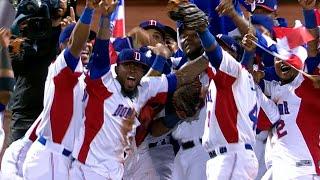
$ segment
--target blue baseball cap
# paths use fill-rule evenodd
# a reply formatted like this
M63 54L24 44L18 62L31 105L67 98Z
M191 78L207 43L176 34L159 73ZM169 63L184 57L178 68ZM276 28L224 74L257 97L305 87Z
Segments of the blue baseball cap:
M122 63L131 62L140 64L144 66L146 68L144 69L149 69L148 62L149 59L144 55L146 54L139 51L140 50L132 49L122 49L119 54L117 59L117 63Z
M120 52L123 49L132 49L133 47L133 42L132 37L126 37L122 38L116 38L112 44L113 44L114 49L116 52Z
M69 40L69 39L76 24L74 22L73 24L69 24L68 27L67 25L63 31L61 31L59 38L59 44L61 44L68 40ZM96 36L96 33L94 31L90 31L90 33L88 39L90 40L94 40Z
M274 22L272 18L268 16L260 14L255 14L251 16L251 23L255 25L261 25L267 29L271 33L273 33L273 30Z
M165 26L158 21L154 20L147 20L149 21L145 21L141 23L140 24L139 26L144 29L146 30L150 29L154 29L160 32L163 36L164 38L165 34Z
M221 42L225 45L231 50L235 52L238 56L239 57L241 57L243 53L244 50L238 42L233 38L229 36L223 34L219 34L215 37L217 37L217 40Z
M256 6L259 7L263 8L269 11L274 12L276 9L277 11L277 0L257 0L256 2Z

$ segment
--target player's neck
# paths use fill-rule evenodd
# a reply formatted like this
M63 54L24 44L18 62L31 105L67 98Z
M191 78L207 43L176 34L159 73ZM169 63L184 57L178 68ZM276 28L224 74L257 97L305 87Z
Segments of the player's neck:
M293 81L295 81L293 80L297 77L298 73L296 74L289 79L285 80L281 79L281 85L285 85L291 83Z

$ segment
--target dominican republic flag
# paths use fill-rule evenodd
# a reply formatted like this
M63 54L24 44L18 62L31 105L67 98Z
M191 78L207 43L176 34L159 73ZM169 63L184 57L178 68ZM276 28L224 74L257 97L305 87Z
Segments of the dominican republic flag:
M125 17L124 4L124 0L118 0L118 4L115 10L114 11L111 15L110 20L110 29L112 33L112 37L115 38L120 37L124 37L125 35Z
M313 40L314 38L308 31L304 26L300 26L292 28L278 27L273 28L276 38L276 42L269 37L260 33L257 33L258 41L259 42L255 44L259 47L270 54L284 61L295 68L299 70L303 69L304 62L308 56L305 46L308 42Z
M112 64L116 63L117 58L117 54L113 46L113 41L114 43L115 38L121 38L125 36L125 17L124 0L118 0L118 4L115 10L114 11L111 15L110 20L110 26L111 36L109 46L109 51L110 63Z

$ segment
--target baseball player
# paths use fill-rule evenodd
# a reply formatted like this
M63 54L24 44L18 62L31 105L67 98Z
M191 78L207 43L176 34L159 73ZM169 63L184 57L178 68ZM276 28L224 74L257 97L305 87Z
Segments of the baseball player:
M317 179L319 174L319 169L317 164L319 157L316 149L318 148L318 143L316 139L319 133L318 129L319 126L311 114L315 113L318 107L315 100L318 93L317 89L318 85L317 77L299 73L299 72L303 67L303 63L307 56L307 50L303 47L304 43L301 43L294 48L290 50L290 57L294 56L294 54L298 48L299 52L296 56L298 61L292 61L291 57L287 62L296 62L294 68L280 58L275 58L275 71L280 79L280 82L271 82L264 81L263 85L266 95L271 96L271 99L277 104L280 114L280 120L276 122L272 122L263 123L269 127L274 124L273 134L274 146L273 144L271 155L272 165L271 169L272 173L272 178L277 179ZM293 36L291 37L285 37L288 39L294 37L295 39L306 34L293 33L295 34L286 33L286 36ZM293 143L299 147L300 147L297 151L292 145ZM262 39L261 35L257 34L258 39ZM277 50L282 47L278 45ZM286 29L290 31L295 29ZM259 43L264 42L259 40Z
M256 93L253 78L232 56L221 48L207 28L207 24L203 20L206 18L204 13L195 6L192 5L184 10L195 14L189 13L183 18L184 25L197 31L210 62L214 76L209 86L206 101L207 108L206 111L206 117L204 133L202 140L203 145L209 154L211 158L207 163L207 179L235 179L240 178L247 179L251 179L255 178L257 174L258 164L253 148L255 141L255 133L253 130L256 124L258 107ZM193 15L197 15L196 21ZM189 22L189 18L194 20Z
M258 166L257 161L252 146L255 142L255 137L253 129L256 120L257 110L257 100L255 92L251 89L255 89L252 77L246 70L242 69L240 64L229 55L220 49L220 57L221 61L214 66L216 72L214 82L210 84L207 97L207 116L205 129L203 137L203 144L212 159L207 162L207 175L208 179L223 178L235 178L239 177L244 178L255 178ZM215 51L219 51L220 46L216 46L217 50ZM204 43L206 38L201 38ZM239 165L235 164L235 161L239 162ZM227 96L231 97L228 102ZM223 101L218 99L223 97ZM227 108L229 112L224 112ZM209 48L210 46L205 46L205 48ZM205 33L201 35L204 37ZM221 168L217 170L219 166Z
M75 178L82 179L86 178L95 179L102 179L106 178L121 179L123 174L123 159L124 147L123 142L126 138L119 133L119 128L123 122L122 118L131 113L134 108L138 115L140 110L150 98L163 104L167 93L174 91L175 88L191 81L207 67L207 60L202 55L197 59L174 74L158 77L145 77L141 80L146 71L146 63L145 56L136 50L124 49L119 53L117 64L110 66L109 61L96 59L93 58L90 70L90 76L86 78L88 97L86 103L84 123L80 130L80 134L76 141L73 155L76 159L71 170L71 178ZM167 56L160 46L154 54ZM166 58L159 56L158 59L163 59L162 67ZM138 124L138 119L135 123Z
M265 87L264 91L266 95L270 96L273 101L277 104L280 114L280 120L276 122L269 122L269 127L274 124L273 134L276 139L272 148L272 152L271 156L272 164L271 170L273 179L319 179L319 168L318 164L319 160L319 127L319 123L314 115L319 109L319 107L316 100L319 95L319 91L316 87L318 82L310 76L299 73L297 70L286 64L279 58L275 58L275 69L277 74L280 78L280 82L274 82L270 83L264 82ZM306 54L306 50L301 47L300 50L301 54ZM303 66L295 67L301 70Z
M42 119L37 129L37 134L38 138L31 146L27 154L23 168L23 173L24 179L68 179L71 162L71 151L73 150L74 140L79 131L79 128L82 123L82 111L83 107L82 100L84 96L84 90L85 84L81 75L83 72L83 65L80 59L81 53L86 43L89 36L89 27L94 9L97 5L96 2L87 0L87 6L74 29L73 35L70 41L70 45L63 51L60 54L54 62L50 65L46 82L44 97L44 108L42 114Z
M151 36L155 44L159 43L164 44L165 44L165 29L164 31L165 26L159 22L155 20L149 20L142 22L139 26L147 31Z
M292 68L285 72L281 61L277 61L275 65L277 74L281 79L283 83L286 80L290 79L286 86L282 86L278 83L267 87L266 90L267 95L271 95L271 99L278 105L281 117L281 120L276 123L273 133L277 140L272 149L273 154L272 155L272 178L277 179L315 179L319 178L319 170L318 163L319 159L318 146L319 124L312 113L317 112L318 107L315 100L319 93L317 89L313 87L313 82L307 77L302 75ZM293 148L292 144L295 144Z
M130 172L126 172L125 178L129 178L142 176L144 173L149 175L144 178L157 179L157 178L164 179L171 179L172 173L174 154L174 149L170 129L164 127L161 121L164 117L164 110L160 112L163 106L155 105L151 101L146 104L142 109L139 115L139 120L141 124L137 129L136 138L135 137L138 148L138 153L134 156L138 156L140 157L130 158L131 159L138 159L138 161L132 162L126 161L126 165L125 170ZM164 34L165 27L157 22L147 21L140 24L140 28L141 27L145 28L147 32L151 35L157 34L162 36L161 39L168 39L167 35ZM167 60L163 68L158 70L159 74L158 75L171 73L171 63L167 63L171 60ZM149 50L151 49L144 47L139 49L149 57L153 49ZM172 54L166 46L160 45L165 49L167 49L169 55ZM144 164L143 167L150 167L148 168L143 168L140 166L136 166L139 164ZM155 41L164 43L164 41ZM150 110L154 111L151 114ZM145 145L147 151L145 151ZM152 163L151 165L145 165ZM158 74L154 74L155 76ZM152 60L152 54L151 57Z
M205 107L202 107L199 113L198 113L193 117L189 117L187 121L183 121L177 125L174 129L172 133L173 138L179 142L180 146L179 150L174 160L174 163L172 179L178 180L179 179L206 179L206 162L210 158L205 150L201 145L205 119ZM186 59L189 54L190 59L197 53L203 52L198 50L202 47L199 40L198 42L192 35L183 32L185 32L182 25L178 28L179 32L180 44L184 52L188 52L187 55L181 56L181 60L175 68L176 69L182 66L187 61L183 61L182 57ZM201 77L202 91L205 92L205 88L208 84L209 80L206 74L202 72ZM188 46L194 48L190 50Z

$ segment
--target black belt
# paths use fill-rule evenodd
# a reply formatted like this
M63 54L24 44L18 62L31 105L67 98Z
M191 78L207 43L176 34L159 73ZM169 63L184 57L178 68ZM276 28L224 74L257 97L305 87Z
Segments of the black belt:
M159 145L162 145L171 144L170 140L168 143L166 140L167 139L163 139L159 142L149 143L148 146L149 148L153 148Z
M218 151L219 151L219 154L223 154L227 152L228 151L226 146L221 146L223 147L220 147ZM214 150L210 152L209 153L210 158L214 158L216 157L218 153ZM249 150L253 150L252 146L249 144L245 144L245 149Z
M194 147L195 146L195 142L193 141L188 141L186 142L181 144L181 147L184 149L182 150L186 150ZM199 139L200 143L202 143L202 139L201 138Z

